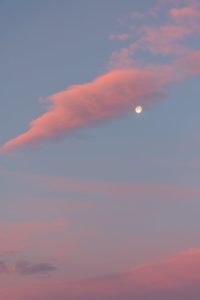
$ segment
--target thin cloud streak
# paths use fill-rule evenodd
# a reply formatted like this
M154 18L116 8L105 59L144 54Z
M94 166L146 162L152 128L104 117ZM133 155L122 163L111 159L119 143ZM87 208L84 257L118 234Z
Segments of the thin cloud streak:
M20 261L16 263L13 269L13 272L16 273L23 275L29 275L42 274L46 274L50 272L56 271L57 269L55 266L49 263L45 263L31 264L29 262L25 261Z
M51 272L57 271L57 267L50 263L42 262L43 263L31 264L30 262L23 260L24 261L19 261L14 264L9 266L8 264L3 261L0 261L0 274L15 275L13 274L26 275L30 275L47 274Z
M58 192L62 191L67 192L81 193L83 195L90 195L95 196L95 195L108 198L118 198L129 199L135 201L149 199L153 197L161 201L164 199L179 200L183 199L200 198L200 188L196 186L171 184L161 183L143 183L129 182L106 180L85 179L65 176L57 176L39 175L28 173L8 172L3 174L20 180L35 189L39 187L46 191ZM17 225L18 224L13 224L17 230L25 227L33 232L38 228L41 232L41 229L61 229L70 225L70 220L59 220L53 223L28 223ZM52 199L50 200L47 198L44 203L44 199L40 199L39 202L45 206L51 204ZM87 208L87 203L78 202L79 208L82 209ZM156 159L153 163L166 163ZM7 225L4 223L0 223L0 227ZM59 201L59 199L55 198L55 202ZM63 201L60 205L63 207ZM75 201L74 205L76 205ZM10 228L10 224L8 228Z

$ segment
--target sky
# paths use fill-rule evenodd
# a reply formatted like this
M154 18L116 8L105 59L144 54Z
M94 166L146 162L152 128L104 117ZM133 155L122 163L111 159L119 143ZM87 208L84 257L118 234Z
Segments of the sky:
M200 4L198 0L57 0L30 1L1 0L0 5L0 33L1 39L0 54L0 99L1 103L0 118L0 287L1 299L34 300L195 300L200 299L200 200L199 114L200 108ZM137 114L134 108L139 105L143 107L142 113Z

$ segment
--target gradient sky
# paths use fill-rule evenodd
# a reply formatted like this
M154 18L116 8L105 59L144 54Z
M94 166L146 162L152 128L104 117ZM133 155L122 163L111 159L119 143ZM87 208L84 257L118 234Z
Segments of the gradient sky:
M30 1L1 0L0 5L0 33L1 37L0 60L0 99L1 103L0 154L0 294L1 300L131 300L200 300L200 184L200 141L199 137L200 123L199 113L200 109L200 4L198 0L57 0ZM138 115L133 111L136 105L143 105L143 113Z

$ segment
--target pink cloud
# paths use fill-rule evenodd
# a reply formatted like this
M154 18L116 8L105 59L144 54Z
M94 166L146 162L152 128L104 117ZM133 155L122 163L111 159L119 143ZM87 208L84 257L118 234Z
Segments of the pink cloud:
M40 299L47 300L63 299L74 300L88 300L93 299L98 300L103 299L128 300L132 299L145 300L153 299L157 300L161 299L182 300L194 299L195 300L199 299L200 293L200 249L198 248L175 254L175 255L136 267L117 274L106 274L98 277L79 280L68 280L64 278L45 278L27 282L24 286L15 287L12 289L1 288L1 294L7 299L11 299L15 295L14 299L19 300L31 299L36 300Z
M138 25L130 26L129 31L127 30L130 36L130 43L128 47L125 47L113 52L111 59L111 66L116 68L125 65L134 66L140 64L141 66L141 60L136 56L140 53L153 53L154 55L158 55L176 57L185 57L189 52L193 52L193 50L187 41L187 39L192 37L195 38L200 34L200 18L188 18L186 19L182 17L176 18L169 18L166 12L166 21L159 24L160 25L148 21L148 15L152 15L156 16L165 10L167 13L170 5L184 5L183 1L161 1L163 0L157 2L156 6L150 12L146 14L145 21ZM192 10L196 15L200 15L200 9L196 2L189 2L190 6L175 8L171 8L169 12L170 16L175 12L184 12L185 8L189 8L190 13ZM173 60L171 59L170 65L173 64Z
M172 8L170 11L170 15L175 18L199 18L200 16L200 12L197 8L196 10L194 7L185 6L187 7L177 8Z
M181 60L182 70L182 72L186 72L184 73L189 75L187 76L192 76L194 75L199 76L200 74L200 51L194 51L190 53L183 59L179 59Z
M109 181L85 179L61 176L45 176L26 173L14 173L10 172L8 176L13 176L14 178L21 177L23 184L29 185L33 185L36 190L39 186L44 191L59 191L70 192L86 195L96 195L104 197L111 197L115 198L117 197L125 199L130 199L136 201L139 199L147 199L150 197L155 197L159 196L159 199L171 199L175 200L179 199L195 197L196 198L200 197L200 188L192 186L155 183L156 184L134 183ZM91 208L89 203L75 200L68 200L56 198L52 199L46 198L34 198L30 200L29 208L30 206L31 211L35 211L34 204L38 210L38 205L43 206L45 210L47 206L54 211L56 211L55 205L58 205L63 210L69 211L70 207L74 209L85 209L87 210ZM36 223L33 227L55 228L62 229L59 225L60 223L64 222L66 228L70 225L70 221L66 220L62 221L57 221L52 223L38 224ZM23 223L16 226L24 228ZM26 224L28 228L33 226ZM0 224L0 228L4 225ZM26 211L27 213L27 206Z
M130 37L130 35L126 33L122 33L124 34L111 34L109 37L109 39L113 40L124 41L128 40Z
M0 248L0 255L3 256L11 256L19 253L17 252L19 251L17 251L13 249L4 248Z
M144 24L131 28L130 33L115 35L111 35L111 39L125 40L128 38L135 38L128 47L124 47L113 53L111 57L111 63L112 69L94 80L88 83L71 86L64 90L49 96L48 99L49 106L47 112L37 118L31 122L27 131L16 137L7 141L0 149L0 152L6 152L21 147L35 144L54 139L71 133L75 130L95 125L100 122L123 116L132 111L135 105L140 104L145 106L158 100L162 100L166 87L190 76L199 75L199 54L192 49L186 42L188 37L194 37L200 33L200 21L196 18L192 18L187 22L177 21L177 16L196 16L199 11L193 3L189 6L171 8L170 13L175 18L170 18L166 9L168 18L166 22L158 25ZM149 62L145 62L138 58L136 54L146 52L149 54L169 56L170 58L168 65L160 65ZM163 7L163 1L158 1L157 6L157 10ZM188 71L185 62L187 60L189 67ZM170 0L168 4L175 3ZM138 35L134 36L136 30Z
M161 69L151 68L143 69L137 69L115 70L109 72L99 77L90 83L73 86L61 92L55 94L49 97L50 106L49 111L44 114L32 122L28 131L21 135L5 143L1 150L6 151L16 148L37 143L46 140L52 139L58 136L69 133L75 129L79 129L83 127L91 125L97 122L124 115L126 113L131 112L138 103L143 104L147 104L159 98L163 87L167 84L163 79L162 73L166 73L166 68L164 67Z
M166 24L166 25L159 27L143 27L142 29L144 33L143 37L141 39L140 43L146 47L149 51L154 53L155 54L168 55L170 54L177 55L181 53L184 54L184 50L187 48L179 43L179 42L184 40L184 39L192 34L194 34L194 28L190 28L189 26L183 26L175 24Z
M198 284L200 281L200 275L199 271L200 267L200 249L192 249L187 251L179 253L175 255L165 259L150 264L146 264L138 268L134 269L129 275L135 277L139 286L141 283L141 285L150 289L159 289L163 290L168 289L174 289L185 286L183 285Z
M195 289L195 288L199 287L200 279L200 249L192 249L187 251L178 253L176 255L137 267L118 274L110 274L91 279L76 282L70 286L72 287L71 294L71 298L69 292L69 299L97 299L112 297L117 297L114 299L131 299L135 298L140 299L149 299L149 297L157 296L158 292L160 295L171 292L172 298L170 299L176 299L176 293L180 293L184 291L191 293L191 287ZM68 293L66 289L63 293L67 296Z
M196 197L200 197L200 189L192 187L170 185L160 184L135 184L119 182L115 183L110 181L104 182L105 181L84 180L80 180L68 178L63 178L46 178L46 183L49 188L60 190L69 191L80 192L87 195L96 195L106 197L123 198L135 200L142 199L146 199L149 197L154 197L159 196L160 199L164 199L166 196L171 199L178 199Z

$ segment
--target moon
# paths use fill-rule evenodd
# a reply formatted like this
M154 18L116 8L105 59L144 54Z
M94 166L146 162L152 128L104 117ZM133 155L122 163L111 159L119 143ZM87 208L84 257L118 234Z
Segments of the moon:
M143 106L136 106L135 108L135 112L138 114L142 113L143 108L141 107Z

